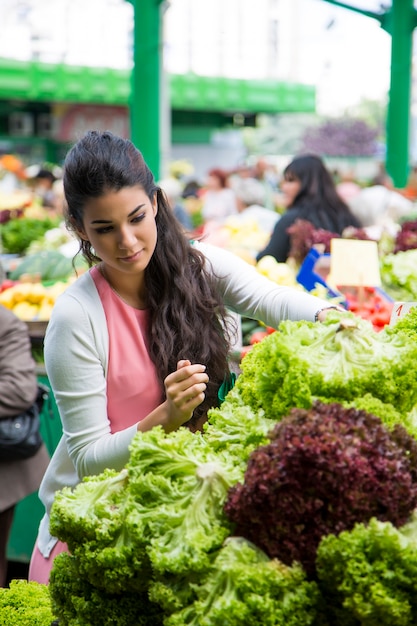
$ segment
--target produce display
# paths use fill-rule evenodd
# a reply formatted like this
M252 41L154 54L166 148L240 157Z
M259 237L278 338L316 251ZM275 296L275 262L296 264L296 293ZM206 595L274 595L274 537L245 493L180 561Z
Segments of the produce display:
M347 312L331 311L324 323L283 321L277 330L242 319L245 351L235 385L218 408L211 409L202 433L192 433L184 427L167 435L160 426L145 433L138 432L130 445L130 460L122 471L109 470L84 479L74 490L67 488L58 493L51 512L51 531L71 550L56 557L49 586L17 580L0 592L0 624L7 626L113 626L336 626L415 626L417 622L417 385L414 369L417 358L417 307L393 326L388 326L393 300L417 300L416 249L409 248L381 255L381 275L384 293L371 287L360 293L347 289L342 293ZM75 276L72 260L59 251L61 233L48 239L47 233L28 244L0 288L0 302L26 321L48 321L54 302ZM254 265L259 272L279 284L302 290L294 266L266 257ZM244 258L252 255L247 232L238 233L231 224L223 240ZM319 283L313 293L339 304ZM324 238L326 233L310 231L312 237ZM413 229L412 225L404 228L403 241Z
M49 321L52 310L57 297L67 288L68 283L63 281L57 281L50 286L46 286L40 282L21 282L17 281L0 292L0 304L13 311L17 317L26 322L33 321L38 321L42 322Z
M417 424L416 420L417 388L413 368L417 354L417 308L395 324L376 332L369 321L334 311L323 324L288 322L255 346L242 363L242 372L219 408L211 409L203 433L192 433L184 427L168 435L159 427L134 435L129 463L119 472L111 470L84 479L75 489L65 488L57 496L51 511L51 531L71 549L56 558L48 588L52 613L61 626L94 625L213 626L279 625L300 626L411 626L417 624Z

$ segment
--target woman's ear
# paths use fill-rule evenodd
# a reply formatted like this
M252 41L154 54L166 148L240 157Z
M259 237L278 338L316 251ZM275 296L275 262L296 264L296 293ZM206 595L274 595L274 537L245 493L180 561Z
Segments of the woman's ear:
M74 229L75 234L77 235L79 239L86 241L88 241L88 238L84 231L78 229Z
M157 215L158 211L158 194L156 193L154 193L154 195L152 199L152 204L154 217Z
M86 234L83 229L80 229L76 223L72 220L70 220L71 228L78 238L85 241L88 241L88 238Z

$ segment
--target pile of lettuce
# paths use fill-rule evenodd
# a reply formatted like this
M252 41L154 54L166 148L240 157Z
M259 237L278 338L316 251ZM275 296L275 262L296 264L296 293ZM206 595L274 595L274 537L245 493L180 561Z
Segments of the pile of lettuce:
M413 301L417 300L417 276L415 271L417 259L417 249L415 248L396 252L382 256L380 262L380 271L382 284L385 291L396 301Z
M347 409L338 403L328 404L316 402L311 409L294 409L270 432L270 443L254 450L250 456L243 481L230 488L225 508L228 518L235 524L234 532L256 544L269 556L290 565L295 561L300 563L308 574L314 576L317 546L326 535L352 529L356 523L367 522L373 518L390 522L397 528L408 522L417 505L417 440L398 424L389 431L376 416L353 408Z
M414 367L417 356L417 342L410 341L408 334L397 325L392 327L387 326L379 332L375 332L370 322L352 314L331 311L323 324L286 321L280 324L279 330L255 345L241 363L242 372L233 390L233 395L239 396L242 402L255 411L262 410L267 418L278 421L294 407L310 408L315 400L326 402L338 402L346 406L353 406L375 414L387 424L403 423L416 435L417 429L413 410L417 403L417 378Z
M243 538L234 537L232 524L225 515L224 504L230 487L243 478L246 457L251 453L253 436L237 438L238 420L230 434L234 452L226 453L227 444L216 427L208 438L183 428L167 436L160 427L146 433L138 433L131 446L131 458L126 468L120 473L109 470L98 476L85 479L75 490L65 489L57 495L51 514L51 532L69 545L70 552L56 556L49 584L53 613L58 616L60 625L109 626L116 623L120 626L213 626L253 624L285 624L299 626L314 624L321 596L316 583L309 580L300 565L287 566L274 559ZM256 439L264 440L265 422L252 414Z
M417 314L414 310L393 327L378 332L365 320L333 312L323 324L283 322L279 329L254 347L241 364L242 372L221 406L210 411L203 433L192 433L184 427L168 435L159 427L133 438L129 463L121 472L108 470L58 494L51 511L51 533L69 545L69 552L56 557L49 586L52 612L62 626L106 626L111 624L149 626L330 626L417 625L417 522L415 516L417 500L417 430L415 414L417 382L414 371L417 355Z

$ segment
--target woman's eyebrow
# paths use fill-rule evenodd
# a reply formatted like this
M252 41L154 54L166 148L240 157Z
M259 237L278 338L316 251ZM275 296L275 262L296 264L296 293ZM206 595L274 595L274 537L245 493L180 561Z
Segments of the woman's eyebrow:
M128 214L128 216L129 218L133 216L134 215L146 205L144 203L139 205ZM107 224L112 222L112 220L108 220L99 219L91 221L91 224Z

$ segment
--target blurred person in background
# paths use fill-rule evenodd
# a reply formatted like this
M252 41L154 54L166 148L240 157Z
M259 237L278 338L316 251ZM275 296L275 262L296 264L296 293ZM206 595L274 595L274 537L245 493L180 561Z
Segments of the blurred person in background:
M193 229L193 225L191 217L182 202L182 185L176 178L167 178L159 181L159 185L167 197L168 203L174 214L185 230L190 231Z
M359 193L349 200L349 206L352 212L364 227L376 227L382 230L384 229L394 234L398 228L398 224L400 220L410 215L413 211L413 202L394 189L392 179L385 172L381 172L372 180L371 185L362 189Z
M270 233L273 229L280 216L277 212L272 211L265 206L266 198L265 186L260 181L255 178L243 178L235 181L234 189L236 194L237 204L239 215L238 217L243 220L252 219L256 220L260 227L264 230Z
M361 187L356 181L353 172L349 171L341 174L340 177L340 181L336 183L336 188L337 192L342 199L347 203L353 198L361 191Z
M274 165L270 163L264 158L260 157L255 163L253 169L253 177L261 183L264 188L264 207L270 210L275 211L279 203L280 197L278 193L278 174Z
M36 399L38 387L35 364L31 352L31 345L28 330L26 324L16 317L14 313L0 304L0 419L18 415L31 406ZM7 548L16 505L27 496L37 491L49 462L49 456L46 448L43 444L35 455L27 459L12 461L1 460L0 467L0 586L5 587L7 579Z
M268 244L257 256L258 261L263 257L268 255L272 256L279 262L287 262L291 246L291 240L287 229L298 220L304 220L310 222L316 229L323 229L341 235L345 229L350 226L360 228L362 223L353 215L348 206L337 193L333 177L319 156L312 154L304 154L294 158L284 169L281 187L283 194L283 202L286 210L276 224Z
M223 221L225 218L238 213L235 193L229 185L227 173L223 170L218 168L214 168L209 171L205 186L205 190L202 199L202 216L205 223Z

